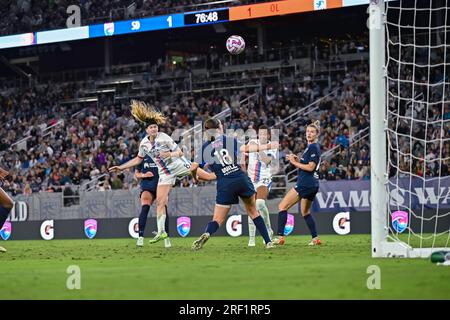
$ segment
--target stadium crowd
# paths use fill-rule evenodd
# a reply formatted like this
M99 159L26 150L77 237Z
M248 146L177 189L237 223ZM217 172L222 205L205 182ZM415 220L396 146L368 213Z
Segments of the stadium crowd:
M130 117L128 101L108 103L87 102L83 104L62 104L61 102L78 97L84 86L77 83L49 83L24 89L3 88L0 95L0 120L3 125L0 129L0 165L11 171L3 187L13 195L50 191L59 191L67 185L78 185L100 177L96 190L125 189L137 187L139 182L135 179L133 171L126 171L121 175L107 173L107 168L118 163L123 163L136 156L143 129ZM192 93L174 94L169 102L153 98L148 101L163 112L170 121L160 129L170 135L177 129L190 129L195 123L226 110L231 110L225 124L228 129L243 129L256 128L261 124L280 129L280 166L275 174L282 175L295 174L295 170L286 160L286 155L292 152L299 155L306 147L305 126L317 118L321 123L320 141L323 157L318 171L320 179L333 180L370 179L369 106L369 71L367 62L358 62L342 72L335 73L329 81L317 81L310 76L297 76L293 82L279 82L265 83L257 90L246 89L211 93ZM406 121L398 121L398 131L408 134L412 130L413 136L431 139L442 136L442 145L437 142L427 144L426 160L441 159L443 161L429 161L423 166L424 146L419 139L413 144L404 139L398 144L403 154L392 168L391 175L405 176L411 167L417 176L449 175L450 138L450 109L447 103L443 109L438 104L428 109L428 120L437 121L426 128L419 124ZM412 108L402 105L401 115L408 117L417 112L424 116L424 104L418 103ZM302 107L311 112L303 112L290 124L282 120L295 115ZM178 183L178 187L193 187L192 182L186 178ZM174 72L168 68L157 73ZM413 149L412 156L404 156L411 154L410 145ZM190 158L194 159L193 149ZM393 164L398 160L392 157Z

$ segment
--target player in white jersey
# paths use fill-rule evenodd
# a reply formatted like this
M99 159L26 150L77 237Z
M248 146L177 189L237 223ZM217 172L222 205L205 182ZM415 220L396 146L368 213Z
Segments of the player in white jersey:
M182 178L192 173L195 178L198 164L190 161L183 157L183 153L171 137L164 133L159 131L159 125L163 124L166 120L162 113L156 111L141 101L132 100L131 109L132 115L140 122L145 124L147 136L141 140L137 157L122 165L109 168L109 171L121 171L139 165L143 160L147 153L157 165L159 176L156 199L157 205L157 225L158 231L156 235L149 243L154 243L167 238L168 236L165 230L166 208L170 191L177 178Z
M272 183L272 171L271 169L272 163L277 157L278 149L272 149L258 152L254 146L270 143L269 139L269 130L267 126L263 125L259 127L258 134L259 139L251 139L247 145L241 147L241 151L245 152L248 158L247 173L251 180L257 193L256 204L257 209L261 214L265 222L270 238L273 236L273 231L271 227L269 211L265 202L269 194ZM255 242L256 228L252 220L253 219L248 219L249 229L249 241L248 246L255 246Z

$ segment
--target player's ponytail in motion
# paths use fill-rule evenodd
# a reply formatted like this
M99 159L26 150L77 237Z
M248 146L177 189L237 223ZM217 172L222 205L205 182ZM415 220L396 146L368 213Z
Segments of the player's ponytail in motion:
M158 126L165 123L166 119L162 113L157 111L152 107L146 104L145 102L137 100L131 100L131 113L136 120L148 126L152 124L157 124Z

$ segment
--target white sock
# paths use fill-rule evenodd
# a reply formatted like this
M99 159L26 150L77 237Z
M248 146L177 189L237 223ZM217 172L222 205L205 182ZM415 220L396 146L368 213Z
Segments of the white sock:
M157 216L157 222L158 234L160 235L164 233L165 231L165 226L166 214L162 214Z
M256 207L257 209L260 213L263 218L267 229L269 233L269 235L274 233L271 227L270 216L269 211L266 205L265 200L261 199L257 199L256 202Z
M248 220L249 236L251 238L255 238L256 232L256 227L253 221L250 217L251 216L248 216Z

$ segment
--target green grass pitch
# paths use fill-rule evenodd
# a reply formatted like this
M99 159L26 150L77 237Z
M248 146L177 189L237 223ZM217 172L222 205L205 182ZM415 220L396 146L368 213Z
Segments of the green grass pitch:
M195 238L172 238L172 248L165 249L162 242L149 246L147 238L143 248L136 248L134 239L114 239L31 241L11 241L0 243L9 250L0 256L0 300L7 299L450 299L450 268L432 264L429 259L373 259L370 255L370 235L332 236L321 236L324 245L317 247L308 247L309 236L288 236L286 245L269 250L264 250L261 237L257 239L257 247L247 248L248 237L212 237L201 251L192 252L189 247ZM71 265L78 265L81 271L81 290L68 290L66 284L68 277L67 268ZM367 286L367 268L372 265L380 266L381 273L381 289L369 290Z

